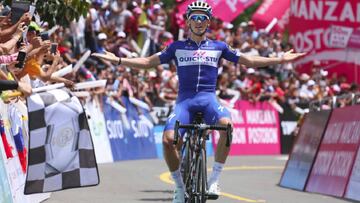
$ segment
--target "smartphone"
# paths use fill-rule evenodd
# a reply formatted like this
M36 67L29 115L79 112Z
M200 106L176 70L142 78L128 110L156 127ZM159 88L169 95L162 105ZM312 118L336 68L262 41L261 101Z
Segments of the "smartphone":
M51 46L51 54L56 54L58 45L57 43L52 43Z
M20 69L24 67L25 60L26 56L26 52L22 51L19 51L18 55L16 60L19 62L15 65L15 67L20 68Z
M42 32L41 34L40 32L41 39L44 41L51 39L49 38L49 34L46 32Z

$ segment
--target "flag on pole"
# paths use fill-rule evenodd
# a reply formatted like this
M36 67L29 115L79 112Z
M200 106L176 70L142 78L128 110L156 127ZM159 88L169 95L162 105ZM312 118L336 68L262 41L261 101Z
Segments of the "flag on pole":
M7 139L5 132L4 120L0 120L0 129L1 137L5 152L7 159L12 158L13 156L11 146L8 142Z
M11 132L13 136L19 159L22 170L24 174L26 173L27 159L27 151L25 146L24 141L22 126L22 116L18 109L13 105L12 104L9 108L9 115L11 123Z
M79 187L92 186L99 184L99 178L97 165L94 150L87 119L85 112L80 102L77 97L73 96L67 91L63 89L56 89L34 94L27 98L30 137L29 138L29 152L28 171L25 186L25 194L41 193Z

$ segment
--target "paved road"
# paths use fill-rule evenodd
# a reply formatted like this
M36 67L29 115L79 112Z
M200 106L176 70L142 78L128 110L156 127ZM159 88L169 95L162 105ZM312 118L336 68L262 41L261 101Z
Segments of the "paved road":
M47 203L74 203L93 203L150 203L171 202L173 186L169 177L166 166L163 160L154 160L126 161L108 164L103 164L99 165L100 177L100 186L68 190L52 193L51 198L45 201ZM222 175L220 182L223 195L219 200L214 202L238 203L249 202L284 203L341 203L352 202L336 198L315 194L308 193L282 188L277 185L280 179L282 171L286 163L286 157L276 156L243 156L229 158L225 169Z

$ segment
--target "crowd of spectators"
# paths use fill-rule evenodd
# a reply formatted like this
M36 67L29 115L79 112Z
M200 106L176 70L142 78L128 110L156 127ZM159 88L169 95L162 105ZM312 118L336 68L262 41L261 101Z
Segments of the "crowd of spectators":
M178 86L175 62L164 64L149 70L138 70L104 61L92 57L88 58L78 71L59 77L53 75L54 72L68 65L77 63L79 58L88 50L92 52L102 52L109 51L120 57L142 57L151 55L160 51L175 40L186 39L188 31L185 25L184 15L179 12L176 7L166 8L160 0L133 1L125 0L93 0L86 19L82 17L76 22L72 22L69 28L57 27L50 32L49 40L42 40L40 34L49 30L44 23L40 25L36 23L29 13L25 13L16 24L11 24L8 16L0 17L0 64L8 64L5 70L0 71L1 80L9 79L6 71L12 72L16 80L28 81L34 89L47 83L62 82L71 87L77 82L106 79L108 84L103 88L92 90L92 94L108 95L121 103L120 96L127 96L134 97L147 103L150 108L157 106L172 106L176 99ZM318 61L314 61L312 74L299 73L295 70L293 64L285 64L255 69L221 60L220 64L217 94L223 103L230 106L238 99L248 100L252 102L261 101L270 101L281 112L281 105L286 103L295 109L306 105L311 101L320 100L326 97L358 91L357 85L348 83L345 77L334 75L329 75L327 70L321 68ZM253 21L243 22L238 25L223 22L215 17L212 21L207 33L209 39L226 41L232 48L240 50L243 54L273 57L279 57L292 48L290 44L285 43L281 33L267 33L263 30L257 28ZM23 51L27 53L26 60L22 68L16 68L18 51ZM56 54L51 52L51 43L58 43ZM22 34L28 28L25 40Z

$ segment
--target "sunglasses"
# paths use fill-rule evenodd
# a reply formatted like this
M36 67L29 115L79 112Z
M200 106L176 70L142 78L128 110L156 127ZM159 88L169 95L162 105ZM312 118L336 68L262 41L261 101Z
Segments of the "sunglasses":
M209 18L207 15L199 14L194 14L190 16L189 19L195 21L199 21L203 22L210 19Z

